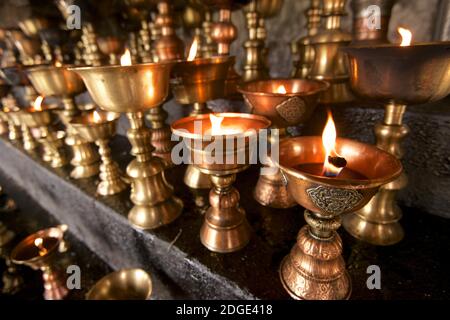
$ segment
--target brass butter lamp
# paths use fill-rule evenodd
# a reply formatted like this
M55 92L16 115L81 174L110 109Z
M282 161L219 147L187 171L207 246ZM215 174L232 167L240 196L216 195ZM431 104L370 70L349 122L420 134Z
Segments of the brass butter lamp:
M37 270L41 270L43 274L44 288L44 298L47 300L62 300L69 292L66 283L66 272L58 266L58 253L63 251L64 243L64 234L67 229L66 225L59 226L41 230L27 237L15 246L11 253L11 260L17 264L23 264Z
M73 152L71 163L74 167L70 174L71 178L78 179L91 177L98 174L99 170L99 156L92 144L85 141L76 134L70 124L70 120L80 112L75 103L74 97L85 90L84 85L80 77L75 73L68 70L67 66L57 66L50 65L46 66L39 66L28 69L28 75L33 85L40 94L44 96L56 96L62 99L64 110L58 114L66 127L66 144L70 146Z
M86 300L145 300L150 299L152 291L152 281L150 275L142 269L122 269L109 274L98 281L89 291L86 296Z
M296 201L306 209L304 214L307 225L301 228L296 243L289 254L283 260L280 267L280 277L282 284L291 297L295 299L318 300L330 300L349 299L351 292L351 282L342 257L342 241L336 230L340 227L342 215L362 208L372 197L381 185L393 180L400 176L402 169L401 163L393 156L386 152L373 146L346 139L336 139L331 147L338 155L346 160L346 165L339 173L333 165L333 171L328 171L329 162L323 163L330 153L325 151L324 140L333 141L328 138L314 137L296 137L282 140L280 144L280 168L286 179L289 191Z
M349 47L345 49L350 58L351 80L352 89L360 96L369 100L385 103L385 113L383 122L375 125L375 133L378 147L389 152L399 159L403 158L404 152L401 143L410 131L403 122L403 118L407 105L423 104L441 99L450 94L450 42L428 43L409 45L412 36L408 30L400 29L404 34L402 45L373 45ZM348 215L344 221L344 226L347 231L357 238L376 245L391 245L399 242L404 237L404 232L399 222L402 214L395 200L397 192L404 188L407 184L407 177L405 173L400 177L391 183L384 185L368 205L354 214Z
M112 159L111 152L109 145L109 140L116 134L116 127L120 114L109 112L103 112L93 111L93 112L78 116L73 118L70 124L83 139L89 142L96 143L99 149L99 153L101 156L102 163L100 166L100 182L97 187L97 193L103 196L113 195L121 192L127 188L127 185L116 162Z
M203 224L200 231L200 238L203 245L211 251L222 253L234 252L243 248L249 242L251 234L250 227L246 218L244 209L239 206L239 192L232 185L236 178L236 174L248 168L250 163L249 142L252 138L257 138L257 131L270 127L270 121L262 116L248 114L230 113L220 113L213 115L205 114L183 118L174 122L172 126L172 133L184 139L195 166L202 172L209 175L213 186L209 195L210 207L205 214ZM210 158L211 154L208 150L208 145L214 140L220 145L227 144L221 151L215 150L215 159ZM219 127L212 126L210 116L214 119L219 120ZM234 141L229 148L227 138ZM240 145L236 140L243 139L244 143ZM195 130L198 125L201 130ZM238 161L241 156L243 161Z
M182 62L177 63L173 71L172 90L174 96L177 102L184 105L193 104L193 109L190 115L193 116L208 113L207 102L208 101L224 97L225 93L225 83L228 73L229 68L234 60L230 57L226 56L216 56L208 58L195 58L197 51L198 42L194 40L189 53L187 60ZM196 189L210 189L212 185L208 175L204 174L196 167L190 164L187 168L184 178L185 184L191 188Z
M272 123L272 128L279 129L279 139L283 139L288 136L287 127L294 126L304 123L310 118L318 102L320 96L329 86L327 82L312 80L288 79L273 79L269 80L252 81L241 85L238 89L243 95L246 103L250 108L252 113L267 117ZM272 165L275 173L260 175L256 186L254 190L254 197L261 205L277 208L289 208L296 204L293 198L289 193L284 183L280 172Z
M97 105L103 110L113 112L126 114L130 122L131 128L127 131L127 135L132 145L131 153L136 157L128 164L127 173L131 180L131 200L135 206L129 211L128 219L134 226L144 229L153 229L171 222L179 216L183 207L182 202L173 195L173 188L166 180L164 174L165 164L159 158L152 156L153 148L151 144L152 131L144 124L144 111L157 107L162 104L168 95L169 85L169 78L173 63L166 62L162 63L152 63L131 65L131 57L127 55L122 58L122 66L77 67L71 69L82 77L90 94Z

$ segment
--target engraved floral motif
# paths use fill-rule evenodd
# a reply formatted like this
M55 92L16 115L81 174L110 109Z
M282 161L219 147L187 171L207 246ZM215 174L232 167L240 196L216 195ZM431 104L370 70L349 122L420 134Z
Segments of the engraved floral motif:
M292 97L277 105L276 109L279 115L286 121L291 124L297 124L302 118L306 111L306 105L303 99L299 97Z
M358 190L333 188L322 186L306 189L308 195L314 204L324 212L327 213L337 215L349 211L355 207L363 198L362 194Z

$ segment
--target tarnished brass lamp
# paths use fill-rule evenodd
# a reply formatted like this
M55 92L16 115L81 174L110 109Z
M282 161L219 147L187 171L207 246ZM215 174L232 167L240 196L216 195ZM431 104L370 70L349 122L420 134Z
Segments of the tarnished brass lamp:
M337 139L335 147L336 152L347 161L346 167L336 176L328 176L323 173L326 156L321 137L297 137L284 139L280 144L280 168L287 181L287 185L291 194L298 203L305 208L305 219L307 223L299 232L296 243L289 254L284 259L280 267L280 276L282 284L291 297L295 299L322 300L348 299L351 293L351 281L345 267L345 263L341 255L342 249L342 241L336 231L340 227L342 215L362 208L372 197L377 191L380 186L399 177L402 171L401 163L395 157L384 151L373 146L346 139Z
M350 58L351 78L351 87L358 95L369 100L385 103L385 113L383 122L376 125L375 130L378 147L389 152L401 160L405 151L401 147L402 140L407 136L409 129L403 122L403 116L408 104L414 105L421 104L441 99L450 94L450 42L439 42L400 46L394 45L374 45L350 47L345 49ZM390 245L398 242L404 237L404 232L399 222L401 215L401 210L397 205L395 199L397 192L405 187L407 183L407 178L404 174L396 180L382 187L378 193L367 206L353 214L346 217L343 224L346 230L357 238L376 245Z
M204 221L200 231L200 238L203 245L211 251L222 253L234 252L244 247L250 240L251 230L246 218L244 209L239 206L239 192L232 185L236 178L236 174L248 168L250 161L251 146L249 141L257 139L257 131L270 127L270 121L262 116L248 114L230 113L219 113L211 116L207 114L183 118L174 122L171 127L174 134L183 138L194 164L201 172L210 175L213 186L209 195L210 207L205 214ZM211 143L216 143L218 147L213 155L209 149ZM218 127L212 124L210 119L219 119Z
M151 142L152 131L144 124L144 111L155 108L162 104L168 95L169 87L169 77L173 64L168 62L153 63L117 66L81 67L71 69L80 75L84 81L88 90L96 104L103 110L113 112L126 114L132 127L128 130L127 135L132 145L131 153L136 157L128 164L127 173L131 180L131 200L135 206L130 210L128 217L130 221L134 226L144 229L152 229L169 223L176 219L181 213L183 206L181 201L173 195L173 188L166 180L164 174L165 165L162 160L152 155L153 148ZM131 64L130 60L125 64Z

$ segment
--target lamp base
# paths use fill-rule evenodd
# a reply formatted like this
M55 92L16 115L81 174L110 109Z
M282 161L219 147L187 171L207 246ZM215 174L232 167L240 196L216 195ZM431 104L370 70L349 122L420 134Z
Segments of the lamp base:
M193 189L210 189L212 188L212 184L210 179L208 175L202 172L196 167L194 165L190 164L189 166L188 164L184 177L184 183L189 187Z
M301 229L297 237L297 242L292 249L288 256L285 257L280 268L280 278L284 287L291 297L295 299L310 300L338 300L349 299L351 292L351 282L342 257L342 240L335 230L339 229L341 217L329 218L320 217L320 214L312 213L305 209L305 218L308 224Z
M211 251L221 253L226 253L238 251L247 245L251 236L251 229L246 218L244 209L239 208L239 192L232 185L236 177L235 173L221 176L215 175L211 175L211 180L214 186L209 195L209 201L211 206L206 212L203 224L200 231L200 238L203 245Z
M62 300L69 292L66 285L66 280L64 276L60 272L54 271L47 267L43 271L44 293L44 300Z

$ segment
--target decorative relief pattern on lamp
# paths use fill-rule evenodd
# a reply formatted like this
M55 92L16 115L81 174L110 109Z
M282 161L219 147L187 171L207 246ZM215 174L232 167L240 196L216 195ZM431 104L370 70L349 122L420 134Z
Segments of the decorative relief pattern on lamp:
M284 101L277 106L276 109L279 115L286 121L291 124L296 124L300 122L302 118L306 111L306 105L303 99L299 97L292 97Z
M307 194L315 205L324 212L332 214L337 215L350 210L357 206L358 203L363 199L363 195L357 190L345 189L331 188L323 186L317 186L319 187L310 188L306 190Z

